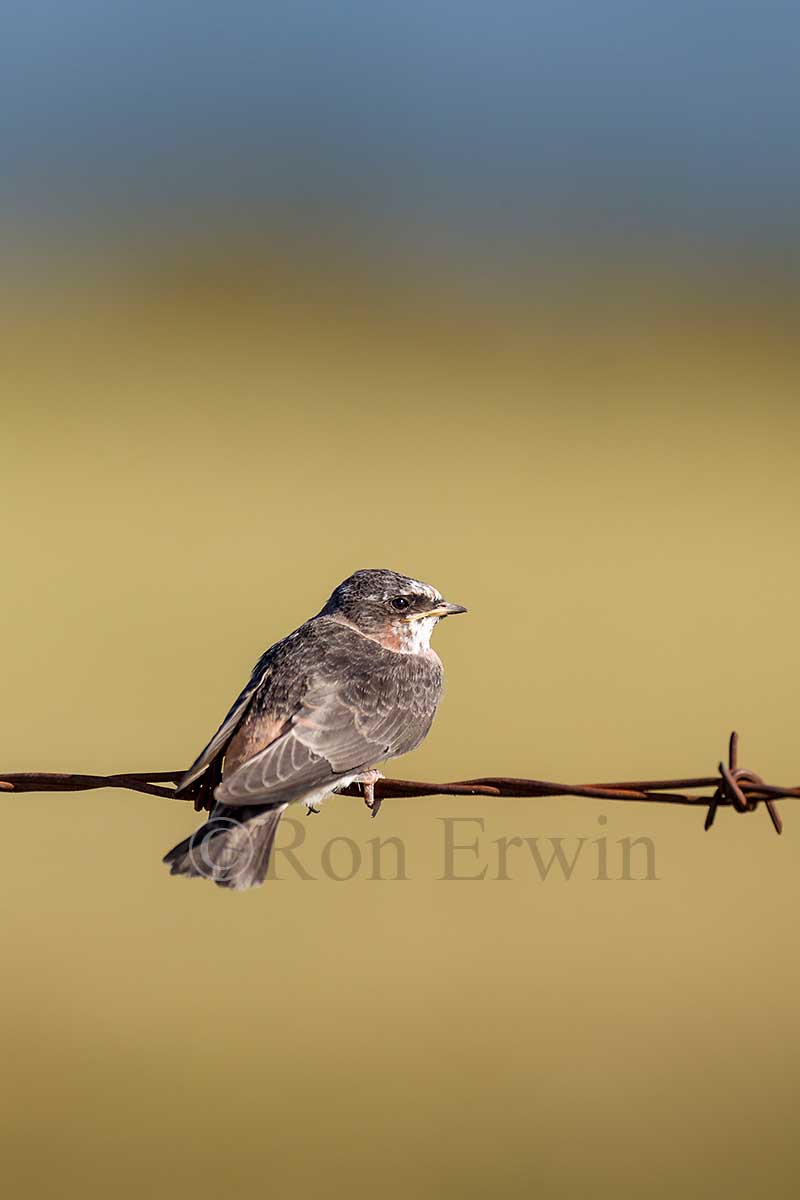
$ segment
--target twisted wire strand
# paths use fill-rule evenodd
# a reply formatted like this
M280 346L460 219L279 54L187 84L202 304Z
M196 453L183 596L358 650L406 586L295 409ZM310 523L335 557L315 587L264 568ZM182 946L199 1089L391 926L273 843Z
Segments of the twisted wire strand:
M711 829L719 807L728 807L739 813L753 812L763 803L777 834L782 832L782 822L774 801L779 798L800 797L800 786L787 787L765 783L760 776L738 765L739 737L734 731L729 740L727 762L720 762L716 775L664 779L575 784L511 777L487 777L443 783L382 778L374 786L374 797L379 801L436 795L535 798L561 796L693 806L707 809L704 828ZM100 788L118 788L171 799L192 801L197 809L212 807L211 790L192 786L179 791L176 786L185 772L178 770L105 775L40 772L11 773L0 775L0 790L9 793L49 792L75 792ZM364 797L363 784L350 784L340 794ZM694 789L710 790L711 794L700 794Z

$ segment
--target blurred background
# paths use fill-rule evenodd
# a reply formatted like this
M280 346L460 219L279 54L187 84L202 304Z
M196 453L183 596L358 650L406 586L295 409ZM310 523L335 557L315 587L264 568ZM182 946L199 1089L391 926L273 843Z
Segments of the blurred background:
M0 48L2 171L2 660L0 770L160 771L187 766L214 729L263 649L319 608L338 580L361 566L388 566L431 581L471 613L436 633L449 690L429 740L391 773L440 780L496 773L575 781L714 772L732 727L742 732L742 762L778 783L798 783L798 403L798 15L790 3L364 4L62 3L6 4ZM776 839L763 811L744 820L724 810L707 836L699 812L568 799L486 801L437 798L388 802L373 825L359 801L340 798L303 826L309 882L291 872L244 896L169 877L159 858L197 823L187 804L108 791L3 798L2 1150L5 1176L18 1196L207 1196L281 1192L314 1196L692 1196L795 1195L800 811L785 801L786 834ZM375 834L404 840L409 879L332 881L318 865L327 841L345 835L364 850ZM493 880L492 840L513 836L589 840L569 883L555 870L542 882L529 856L513 857L510 881ZM484 817L481 882L443 881L442 816ZM658 879L620 880L618 838L652 838ZM611 879L597 881L590 845L607 836Z

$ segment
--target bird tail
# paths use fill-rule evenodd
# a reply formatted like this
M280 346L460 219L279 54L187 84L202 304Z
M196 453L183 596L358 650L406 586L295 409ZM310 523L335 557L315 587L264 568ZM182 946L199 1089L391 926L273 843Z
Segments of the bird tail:
M280 817L288 805L233 807L218 804L207 822L165 856L163 862L170 866L170 874L207 878L220 887L244 890L264 883Z

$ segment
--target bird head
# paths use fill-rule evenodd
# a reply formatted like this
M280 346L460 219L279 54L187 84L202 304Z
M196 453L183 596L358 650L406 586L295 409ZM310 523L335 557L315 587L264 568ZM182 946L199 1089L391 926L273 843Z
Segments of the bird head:
M463 606L446 602L436 587L386 569L366 569L355 572L335 589L320 615L332 617L351 625L388 648L409 653L417 653L428 648L432 632L438 622L448 616L467 612Z

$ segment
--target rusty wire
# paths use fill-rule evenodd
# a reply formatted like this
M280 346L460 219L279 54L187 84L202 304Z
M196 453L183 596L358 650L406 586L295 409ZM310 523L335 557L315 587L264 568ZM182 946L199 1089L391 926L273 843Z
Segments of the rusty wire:
M729 807L740 813L754 812L763 803L777 834L782 833L782 822L775 804L777 798L800 797L800 787L785 787L767 784L760 776L738 765L738 736L734 731L729 740L727 762L719 762L717 775L671 779L628 781L593 784L565 784L533 779L490 777L443 783L383 778L375 784L375 798L380 801L431 795L506 797L527 798L555 796L570 796L599 799L687 805L707 808L704 829L710 829L720 807ZM192 801L198 810L211 807L210 791L194 785L178 791L183 770L102 775L30 772L0 775L0 790L11 792L79 791L108 787L125 789L167 798ZM340 794L363 797L362 784L352 784ZM693 789L711 790L711 794L696 794Z

